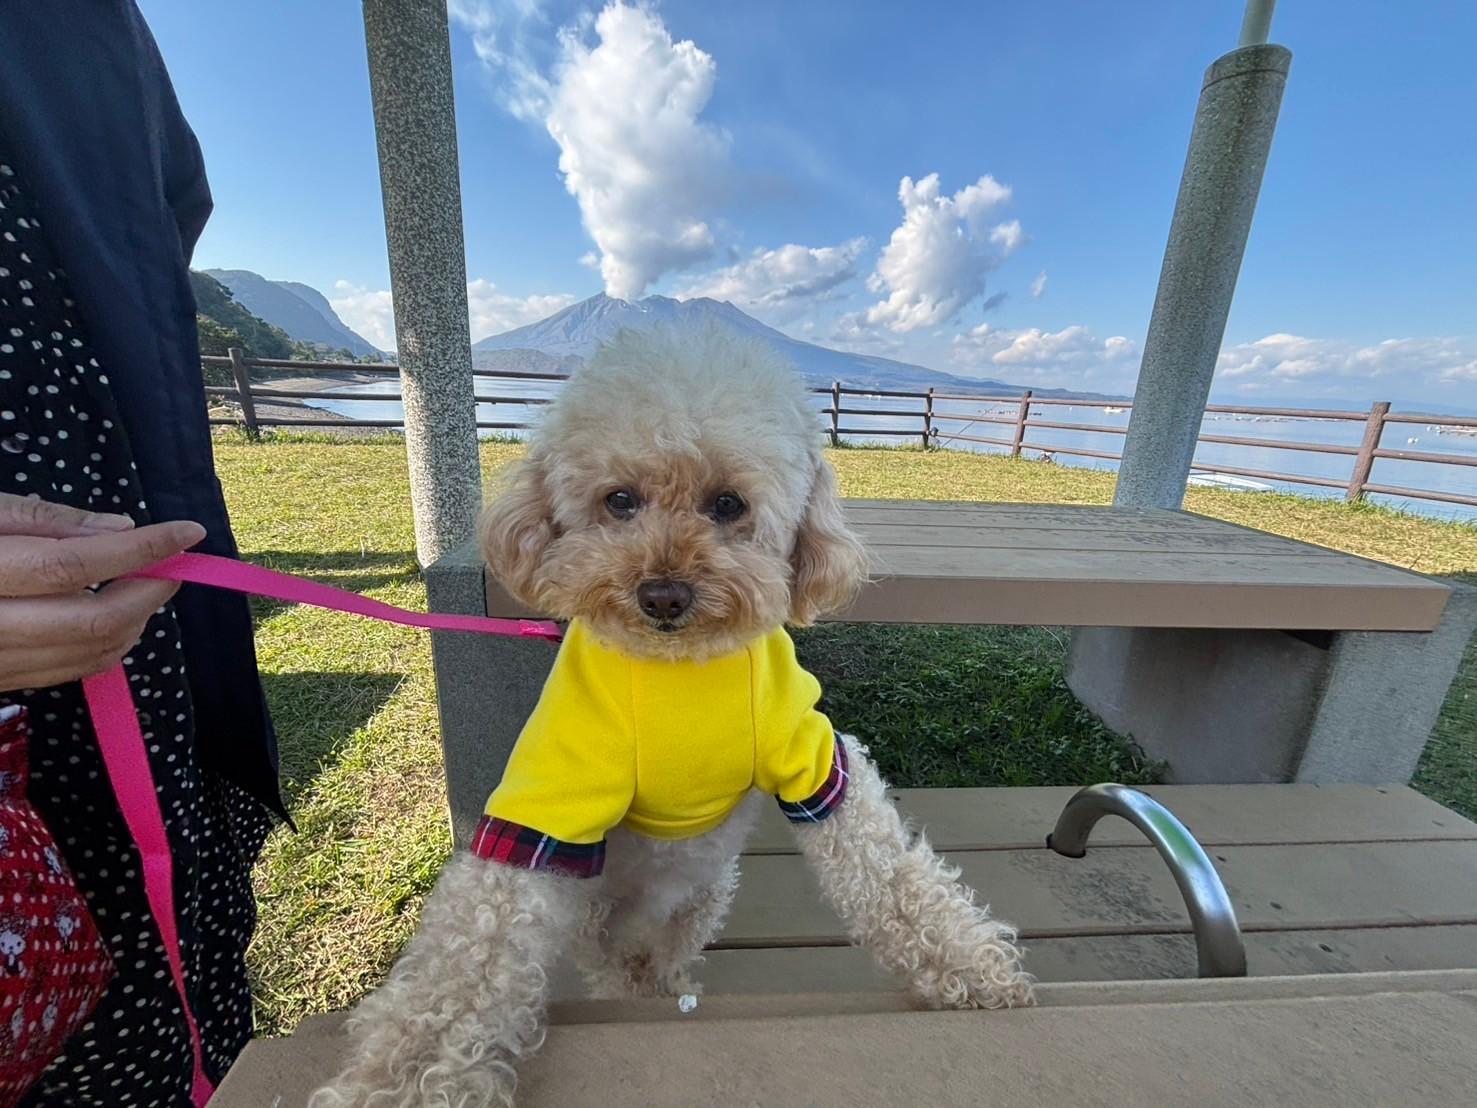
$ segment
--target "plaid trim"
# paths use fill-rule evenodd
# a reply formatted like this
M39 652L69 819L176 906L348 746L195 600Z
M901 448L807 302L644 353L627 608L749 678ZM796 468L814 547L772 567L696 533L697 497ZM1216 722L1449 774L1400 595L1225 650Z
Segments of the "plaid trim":
M578 844L564 842L534 829L485 814L479 823L470 846L471 852L482 858L517 867L538 870L550 870L578 878L594 877L602 873L605 856L605 842Z
M840 805L844 798L849 777L848 761L844 745L839 736L835 739L832 767L825 781L818 790L805 800L793 803L779 800L779 808L792 823L821 822L831 815Z

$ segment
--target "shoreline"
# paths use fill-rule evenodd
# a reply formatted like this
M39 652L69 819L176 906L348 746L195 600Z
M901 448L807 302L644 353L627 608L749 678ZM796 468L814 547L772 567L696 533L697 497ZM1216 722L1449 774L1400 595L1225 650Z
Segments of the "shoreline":
M340 386L389 382L390 374L348 371L292 376L275 376L266 380L252 380L255 412L260 419L287 419L304 421L298 426L262 428L266 431L319 431L345 437L369 437L396 432L388 428L367 428L352 426L349 418L315 405L312 401L297 398L263 401L255 388L326 392ZM212 418L230 417L235 419L238 427L242 427L239 402L229 397L213 396L208 398Z

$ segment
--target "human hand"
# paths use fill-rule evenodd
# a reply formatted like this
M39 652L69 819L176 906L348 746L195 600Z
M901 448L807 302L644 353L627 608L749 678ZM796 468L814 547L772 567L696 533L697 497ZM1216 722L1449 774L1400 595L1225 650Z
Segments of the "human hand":
M0 493L0 692L49 686L102 673L116 664L137 643L149 618L173 597L179 583L147 579L112 580L192 547L205 537L205 530L194 522L171 522L136 528L127 516L92 513L30 498ZM106 581L112 582L94 593L87 586Z

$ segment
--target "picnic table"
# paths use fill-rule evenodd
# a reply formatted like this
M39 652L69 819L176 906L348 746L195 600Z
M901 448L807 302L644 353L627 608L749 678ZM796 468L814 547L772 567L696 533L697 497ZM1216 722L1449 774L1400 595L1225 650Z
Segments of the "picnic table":
M1466 1104L1477 1077L1477 825L1405 787L1477 617L1477 590L1185 512L1081 506L849 501L846 510L876 555L875 579L837 620L1074 626L1071 685L1110 725L1169 757L1176 780L1219 780L1145 789L1183 821L1215 864L1241 926L1250 977L1196 979L1196 939L1171 872L1136 827L1105 819L1082 858L1062 857L1044 842L1074 788L898 789L893 797L984 898L1020 928L1030 969L1043 981L1040 1009L999 1013L918 1013L846 938L775 812L767 815L742 859L743 881L728 924L701 969L706 995L690 1017L669 1002L585 1002L569 967L556 974L550 1040L525 1077L523 1105L723 1105L795 1099L783 1075L807 1071L797 1059L827 1057L828 1083L809 1104L1078 1102L1087 1088L1103 1103ZM437 634L435 653L453 832L464 843L540 689L554 652L534 641ZM337 1065L340 1015L310 1019L294 1037L253 1045L220 1090L219 1105L296 1104ZM433 610L531 617L500 590L470 546L427 570Z
M1075 694L1113 730L1133 737L1148 754L1169 763L1169 780L1179 783L1355 782L1385 784L1409 781L1477 621L1477 590L1366 559L1183 511L1074 505L848 500L845 511L874 553L874 578L848 609L827 618L854 622L1041 625L1075 628L1068 680ZM542 685L553 653L533 643L437 634L434 646L452 822L459 842L466 842ZM428 569L429 602L438 611L533 617L487 574L474 544Z
M1477 1073L1477 826L1406 787L1284 785L1150 786L1147 792L1178 813L1215 860L1241 921L1251 976L1194 979L1197 951L1179 894L1155 851L1126 822L1104 821L1082 859L1064 858L1043 843L1071 788L899 790L896 800L987 899L1021 928L1028 966L1042 981L1038 1009L980 1013L916 1012L864 952L849 947L776 813L762 824L742 861L743 879L729 924L698 974L706 989L695 1013L683 1016L674 1001L583 1001L569 966L556 975L549 1041L524 1075L519 1103L529 1108L749 1105L795 1101L793 1076L819 1057L834 1079L803 1090L798 1102L815 1105L1113 1104L1468 1105ZM253 1043L212 1102L218 1108L301 1108L310 1089L336 1071L344 1046L340 1014L310 1018L293 1037Z

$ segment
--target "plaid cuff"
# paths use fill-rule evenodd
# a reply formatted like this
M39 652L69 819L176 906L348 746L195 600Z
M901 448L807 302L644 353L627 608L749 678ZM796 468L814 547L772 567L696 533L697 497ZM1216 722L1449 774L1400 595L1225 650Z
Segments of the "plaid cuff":
M470 844L471 852L482 858L521 868L549 870L580 878L595 877L602 872L605 856L605 841L588 844L567 843L528 827L484 814Z
M838 736L835 740L832 767L826 779L819 789L805 800L794 803L779 800L779 807L789 821L794 823L817 822L823 821L839 807L844 798L849 777L847 756L843 742Z

